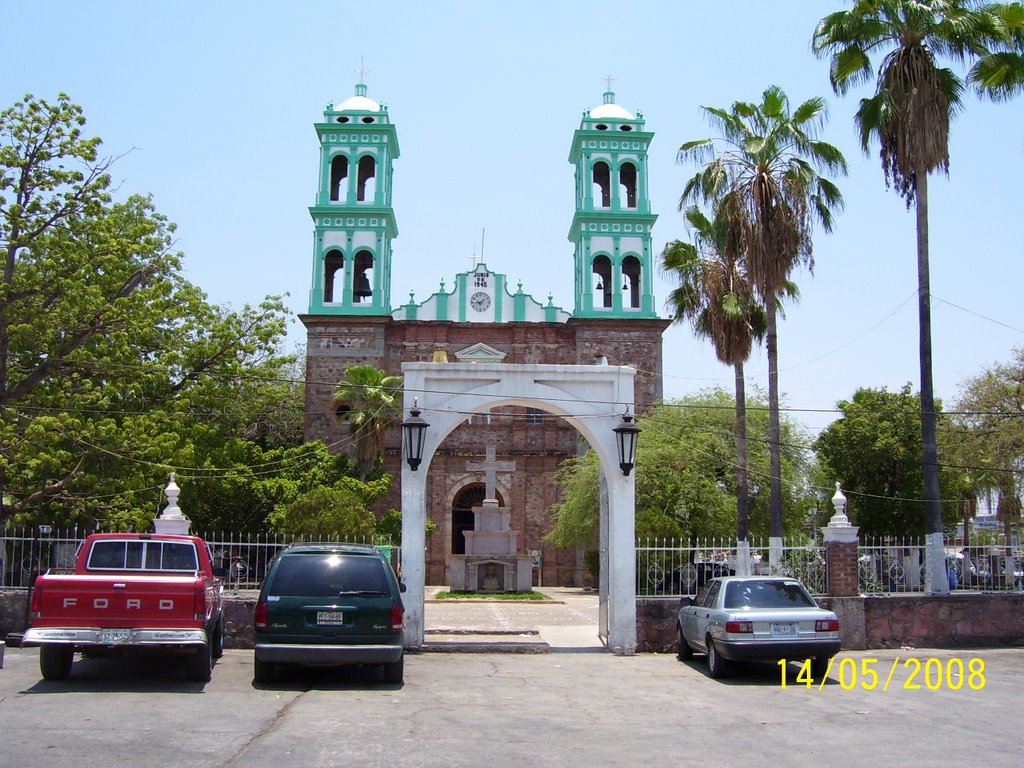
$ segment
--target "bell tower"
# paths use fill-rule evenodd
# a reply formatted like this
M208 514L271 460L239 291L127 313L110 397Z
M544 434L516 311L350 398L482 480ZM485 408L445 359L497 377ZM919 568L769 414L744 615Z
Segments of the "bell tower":
M568 160L575 165L576 208L568 238L574 245L575 317L632 318L656 318L653 289L652 228L657 218L651 211L648 197L647 152L653 133L645 132L642 113L633 114L616 104L609 77L609 87L600 106L584 112L580 127L575 132Z
M392 162L400 155L396 131L390 121L386 105L379 104L366 96L367 86L361 82L355 87L355 95L337 105L327 104L322 121L314 124L320 144L319 187L315 204L308 209L315 225L313 269L308 311L310 315L390 315L391 242L398 234L392 203Z

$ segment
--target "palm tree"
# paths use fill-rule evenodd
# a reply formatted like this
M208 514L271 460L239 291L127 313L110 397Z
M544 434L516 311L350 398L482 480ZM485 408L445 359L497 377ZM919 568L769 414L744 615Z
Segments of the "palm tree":
M830 56L830 81L839 95L872 78L871 54L886 50L879 69L873 97L861 99L855 118L864 152L868 153L873 139L878 141L885 178L910 205L916 204L922 440L926 543L929 564L926 585L928 591L941 594L949 592L944 565L941 504L932 369L928 227L928 175L937 169L949 175L948 133L951 119L961 107L965 81L950 69L939 65L938 57L945 56L959 62L974 62L966 80L993 99L1004 99L1021 88L1024 78L1020 55L1024 12L1019 3L980 5L972 0L856 0L850 10L831 13L819 22L811 45L818 56Z
M350 432L356 439L357 463L361 478L365 478L373 469L384 453L384 438L386 431L399 420L402 397L402 376L389 375L369 364L349 365L345 371L346 379L335 385L333 401L339 422L348 421Z
M675 322L689 321L697 336L710 340L720 361L734 368L735 382L737 459L736 464L737 504L737 540L741 551L746 549L749 526L749 501L744 364L750 355L754 341L763 340L765 329L765 313L755 296L750 282L743 268L741 227L721 209L711 221L696 205L685 209L684 215L694 234L695 244L676 240L667 244L661 255L663 271L674 274L679 283L666 300Z
M685 142L679 149L678 159L705 163L684 189L679 205L692 201L710 201L714 206L727 205L741 223L746 270L765 307L769 386L771 479L770 532L773 553L782 545L781 432L779 415L777 325L778 297L785 292L790 273L799 262L813 268L811 234L816 220L826 232L832 230L833 212L842 209L842 197L838 188L818 171L846 174L846 162L838 148L815 138L826 117L826 105L820 97L807 100L792 111L786 94L776 85L764 90L761 103L735 102L729 110L703 107L710 123L722 136Z

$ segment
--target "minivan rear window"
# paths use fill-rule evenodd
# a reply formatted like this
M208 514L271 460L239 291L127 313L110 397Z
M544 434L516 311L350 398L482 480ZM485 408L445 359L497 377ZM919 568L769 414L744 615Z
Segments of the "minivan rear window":
M390 594L391 590L385 570L387 566L383 560L375 557L356 556L345 554L318 553L314 554L299 554L282 557L267 591L271 595L290 597L327 597L345 594Z

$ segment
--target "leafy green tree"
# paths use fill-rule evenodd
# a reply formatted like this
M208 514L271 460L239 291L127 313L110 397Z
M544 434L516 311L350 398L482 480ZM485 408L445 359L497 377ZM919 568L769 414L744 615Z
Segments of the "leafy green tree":
M696 139L680 145L678 160L704 163L696 175L686 183L680 202L709 202L717 208L724 206L741 222L746 269L765 307L769 385L771 467L771 537L781 538L783 531L782 445L778 387L777 303L797 263L813 267L812 225L816 222L827 232L832 230L833 213L842 208L842 196L837 186L818 172L846 174L846 162L838 148L817 138L818 129L826 118L826 103L820 98L808 99L792 110L783 89L772 85L763 92L760 103L735 102L729 110L702 107L711 125L720 132L720 137Z
M377 536L396 545L400 545L402 540L402 514L400 510L392 508L376 519L376 532ZM437 525L435 521L427 519L425 527L425 535L429 538L436 531Z
M389 475L382 475L374 480L366 481L350 476L343 476L329 486L323 485L301 493L291 503L279 506L267 519L273 528L284 533L300 533L313 536L354 537L361 541L371 541L377 527L378 521L371 508L373 504L385 496L392 480Z
M735 532L737 516L735 402L727 392L715 388L662 405L638 420L643 432L638 443L636 466L636 536L662 536L730 538ZM560 546L594 548L598 536L600 470L595 453L590 452L565 464L557 476L563 501L551 508L553 527L546 538ZM762 395L753 396L748 408L750 487L750 532L761 537L769 532L770 460L768 445L769 414ZM803 527L805 511L814 503L808 489L807 440L796 425L785 419L782 426L783 448L782 474L787 513L785 520L786 530L795 534Z
M300 533L314 537L350 538L359 543L372 542L375 529L375 517L360 495L349 488L337 487L317 489L301 495L293 502L270 516L270 523L276 529L284 533Z
M923 488L933 570L928 570L928 591L948 592L941 541L943 522L936 429L937 412L933 393L928 230L928 175L937 169L948 175L949 159L948 136L951 119L961 107L965 80L940 62L941 57L973 63L966 82L995 99L1006 98L1020 89L1024 82L1020 52L1024 46L1024 12L1019 3L981 4L972 0L856 0L851 9L832 13L820 20L811 43L817 55L830 57L830 81L839 95L875 77L871 55L882 54L873 96L861 99L855 119L865 153L877 140L887 185L891 183L909 206L916 204Z
M694 234L694 244L677 240L668 244L662 252L662 269L676 278L679 284L669 295L666 303L672 311L674 322L688 321L698 337L710 340L720 361L735 368L736 436L737 540L742 543L747 540L749 525L749 491L747 467L747 442L744 364L750 355L754 341L763 339L766 323L764 309L757 301L742 262L742 234L738 221L729 218L728 209L719 210L711 220L695 206L686 208L684 215Z
M345 370L346 379L338 383L334 391L334 403L339 421L348 421L350 432L356 439L357 464L362 477L368 476L383 457L385 433L400 420L402 397L402 377L391 375L368 364L350 365Z
M325 487L331 487L354 472L351 460L343 454L332 454L324 443L317 441L294 446L265 450L256 442L233 438L225 441L218 450L210 452L195 469L179 475L177 480L181 490L179 504L192 521L194 530L206 532L224 531L250 533L267 530L272 513L292 503L301 495Z
M170 468L192 468L204 463L226 439L244 434L256 414L282 399L271 385L293 361L278 350L286 330L287 312L277 296L235 313L209 304L201 291L182 278L180 255L172 250L174 227L141 195L114 202L109 191L109 160L98 157L99 139L83 136L83 112L62 93L54 104L29 96L0 113L0 240L4 257L0 293L0 522L88 523L155 515Z
M925 510L920 494L922 479L920 415L919 397L912 394L909 383L896 393L882 389L858 388L851 400L837 403L844 416L828 426L815 441L814 448L826 473L841 482L848 499L848 514L866 536L918 536L926 532ZM949 530L955 526L958 514L956 474L944 473L944 487L951 502L944 504L944 526Z
M965 382L951 419L955 426L958 446L962 448L957 468L969 474L969 487L975 496L993 491L997 494L996 509L1008 535L1012 527L1020 525L1020 493L1018 479L1024 470L1024 348L1018 348L1011 363L995 365Z
M600 469L597 455L592 449L582 455L565 461L556 473L555 482L561 489L562 500L548 510L554 525L544 538L562 548L580 548L594 551L598 547L599 517Z

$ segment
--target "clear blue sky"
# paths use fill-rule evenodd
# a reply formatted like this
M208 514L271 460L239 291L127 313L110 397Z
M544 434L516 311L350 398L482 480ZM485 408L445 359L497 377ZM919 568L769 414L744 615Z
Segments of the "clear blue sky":
M851 173L839 182L847 202L833 234L816 236L814 274L796 273L802 300L788 307L780 332L780 385L790 409L813 432L835 418L834 406L860 386L919 386L914 216L895 193L886 190L877 153L862 155L851 118L864 89L841 99L830 92L826 64L809 53L809 42L817 19L845 3L798 0L694 2L373 2L15 2L0 0L6 30L0 101L6 107L28 92L51 100L61 90L85 108L90 133L103 137L106 153L123 156L113 169L122 194L151 193L159 211L176 223L187 276L216 303L241 306L284 291L295 314L307 309L312 257L312 223L307 211L317 189L318 146L313 127L327 103L351 96L362 58L370 97L388 105L402 149L395 167L394 201L400 234L394 244L392 304L403 303L412 289L420 300L467 268L485 230L485 261L538 298L572 310L572 245L565 239L573 213L573 170L566 157L583 110L600 104L608 73L619 104L643 115L654 134L649 170L656 250L687 234L675 205L692 168L674 162L679 143L710 134L700 108L756 99L768 84L778 84L796 103L812 96L826 96L832 116L823 136L845 150ZM996 106L970 97L952 129L950 178L933 177L930 189L935 380L937 394L951 404L962 382L1024 345L1020 304L1022 247L1020 178L1024 178L1024 99ZM665 392L670 398L716 384L732 390L732 374L683 326L665 334ZM746 367L751 384L765 386L767 364L757 355ZM304 328L295 320L288 342L304 342ZM661 307L670 287L662 281L656 295Z

